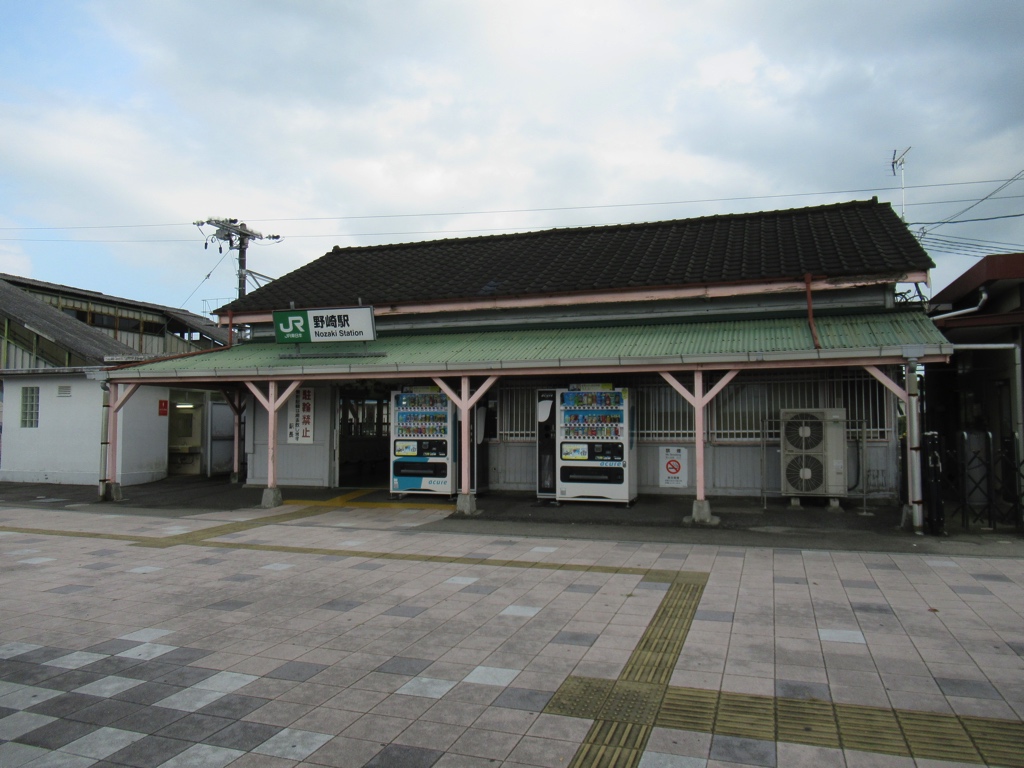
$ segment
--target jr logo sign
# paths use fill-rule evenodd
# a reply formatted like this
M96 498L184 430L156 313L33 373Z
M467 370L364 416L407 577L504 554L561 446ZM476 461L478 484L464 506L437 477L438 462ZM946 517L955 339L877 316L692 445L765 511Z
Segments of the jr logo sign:
M308 315L306 311L274 312L275 335L278 342L310 342L310 336L308 324Z

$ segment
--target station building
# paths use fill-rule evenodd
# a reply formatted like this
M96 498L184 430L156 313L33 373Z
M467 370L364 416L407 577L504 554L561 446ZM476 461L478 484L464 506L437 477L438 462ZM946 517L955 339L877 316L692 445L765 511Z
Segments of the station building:
M915 446L917 367L947 360L952 350L914 296L934 264L889 204L874 199L804 208L623 225L585 227L374 246L338 248L216 311L237 339L228 347L120 366L101 373L112 392L112 425L125 402L148 386L223 392L235 413L235 471L246 465L246 482L267 487L266 503L275 503L280 486L340 487L375 482L398 493L420 492L395 475L410 468L409 456L448 452L446 467L419 467L432 478L446 472L450 483L437 485L469 514L483 491L550 495L554 500L593 463L594 501L623 500L596 486L635 483L633 494L673 494L690 503L696 520L710 519L710 498L728 496L827 497L835 503L893 501L901 494L901 466ZM428 417L409 423L400 394L439 397L452 408L442 447ZM614 392L627 393L628 429L617 433L603 409ZM623 443L622 455L606 452L609 441ZM904 423L911 451L900 449ZM359 319L362 336L342 317ZM322 333L288 337L296 329Z

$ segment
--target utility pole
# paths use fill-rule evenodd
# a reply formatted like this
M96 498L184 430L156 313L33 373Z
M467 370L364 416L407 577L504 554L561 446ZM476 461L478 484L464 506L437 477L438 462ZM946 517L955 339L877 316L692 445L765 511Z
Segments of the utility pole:
M246 280L249 273L246 266L246 257L249 241L253 239L258 240L264 239L264 235L247 227L246 223L241 223L236 219L210 219L193 222L202 232L202 226L206 225L216 227L215 232L206 238L205 249L212 240L227 242L230 250L238 250L238 299L246 295ZM266 239L274 241L281 240L279 235L267 235ZM218 243L218 250L222 251L222 246Z

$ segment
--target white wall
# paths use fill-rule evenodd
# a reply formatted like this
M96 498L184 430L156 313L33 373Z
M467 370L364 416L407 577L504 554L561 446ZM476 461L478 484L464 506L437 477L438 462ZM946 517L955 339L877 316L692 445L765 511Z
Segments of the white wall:
M169 400L169 390L165 387L142 386L138 388L119 413L118 426L118 463L119 467L118 480L122 486L134 485L154 481L166 477L168 473L168 431L169 417L159 415L159 400Z
M93 484L99 480L99 452L102 399L99 385L81 375L6 377L4 385L8 416L4 428L3 449L0 455L0 481L39 482L70 484ZM37 428L20 427L22 387L39 387L39 419ZM62 385L71 387L71 397L57 397L58 388Z
M100 480L100 463L102 408L102 390L98 382L79 375L63 375L7 377L4 381L5 399L8 406L8 418L4 428L3 447L0 456L0 481L91 485ZM158 400L168 398L167 388L141 387L122 409L119 421L119 463L121 470L120 482L125 485L147 482L165 477L167 473L167 417L158 416ZM20 427L21 387L39 386L39 425L35 428ZM70 386L70 397L58 397L58 387Z

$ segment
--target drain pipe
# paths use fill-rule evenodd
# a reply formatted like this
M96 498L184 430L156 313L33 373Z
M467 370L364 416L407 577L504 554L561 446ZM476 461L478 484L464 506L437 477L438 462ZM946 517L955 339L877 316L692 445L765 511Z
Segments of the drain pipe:
M1014 351L1014 383L1012 403L1012 414L1018 460L1024 460L1024 402L1022 402L1022 393L1024 393L1024 368L1022 368L1022 354L1021 347L1017 344L1009 342L997 343L953 344L954 353L960 351Z
M976 306L930 317L931 320L935 321L959 316L973 313L978 311L984 306L988 299L988 293L986 288L983 286L979 288L979 301Z

